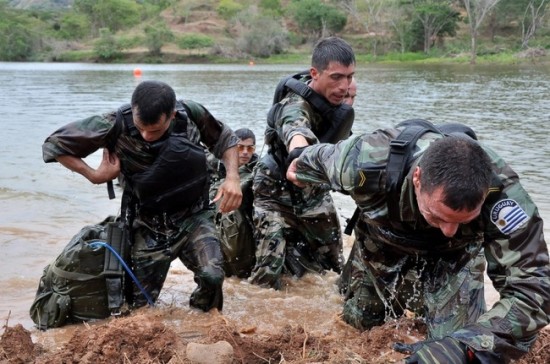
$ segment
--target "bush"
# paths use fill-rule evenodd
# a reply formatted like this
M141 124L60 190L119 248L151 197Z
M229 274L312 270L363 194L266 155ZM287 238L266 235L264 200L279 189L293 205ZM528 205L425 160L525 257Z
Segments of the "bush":
M63 39L70 40L81 39L85 37L89 34L90 24L88 17L86 15L77 13L66 13L62 18L59 25L58 36Z
M211 37L201 34L185 34L177 39L177 44L179 48L184 49L198 49L203 48L210 47L214 45L214 41Z
M145 42L145 38L144 36L136 35L129 35L125 36L119 36L117 39L118 44L120 49L129 49L141 46L146 43Z
M346 25L347 19L346 15L335 7L324 4L321 0L295 0L290 7L294 19L301 29L308 33L317 37L322 35L327 31L332 34L342 31Z
M242 5L239 4L232 0L221 0L219 6L218 4L217 10L218 14L224 19L226 20L230 20L232 18L237 14L243 9Z
M165 22L161 21L153 25L145 27L145 42L150 54L155 56L161 55L161 51L162 47L165 43L170 42L174 39L174 35L168 27Z
M100 38L95 42L94 47L94 51L99 59L104 60L112 60L120 57L121 53L121 48L114 36L107 27L100 29Z
M0 25L0 59L6 61L24 61L31 57L33 53L32 42L33 44L33 37L27 28L20 24L12 24L6 25Z

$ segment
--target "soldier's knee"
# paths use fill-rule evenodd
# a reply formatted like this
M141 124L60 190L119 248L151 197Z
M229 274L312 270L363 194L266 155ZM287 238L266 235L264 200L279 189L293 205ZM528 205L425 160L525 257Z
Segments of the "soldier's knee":
M366 330L384 323L385 317L385 307L384 303L377 299L360 294L357 294L345 301L343 309L343 318L345 322L358 329L362 330Z
M373 328L371 327L382 325L385 317L384 312L371 312L360 307L355 304L352 299L344 302L343 316L343 320L350 325L360 330L367 330Z
M202 268L198 275L201 282L206 286L212 287L221 286L223 283L225 274L221 266L211 265Z

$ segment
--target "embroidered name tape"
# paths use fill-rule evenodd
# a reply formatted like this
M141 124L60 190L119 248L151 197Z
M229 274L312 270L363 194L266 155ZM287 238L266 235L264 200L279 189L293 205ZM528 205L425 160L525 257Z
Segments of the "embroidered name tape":
M511 199L505 199L496 203L491 210L491 220L503 234L510 234L525 225L529 218L525 211L520 207L518 203Z

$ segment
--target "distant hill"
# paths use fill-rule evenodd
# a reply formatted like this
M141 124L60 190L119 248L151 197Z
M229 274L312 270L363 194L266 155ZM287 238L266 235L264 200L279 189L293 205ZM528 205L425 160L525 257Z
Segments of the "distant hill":
M42 9L61 8L67 8L71 6L74 0L11 0L7 2L12 6L16 8L25 9L38 8Z

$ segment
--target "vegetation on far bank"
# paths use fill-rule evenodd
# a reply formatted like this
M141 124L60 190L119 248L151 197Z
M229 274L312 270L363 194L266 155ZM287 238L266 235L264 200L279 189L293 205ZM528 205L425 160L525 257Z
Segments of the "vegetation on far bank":
M466 63L498 63L547 62L550 45L550 25L546 12L550 11L549 0L140 0L0 0L0 61L106 62L127 63L225 63L232 62L279 63L308 63L312 46L319 37L338 35L349 41L355 49L359 63L379 62Z

